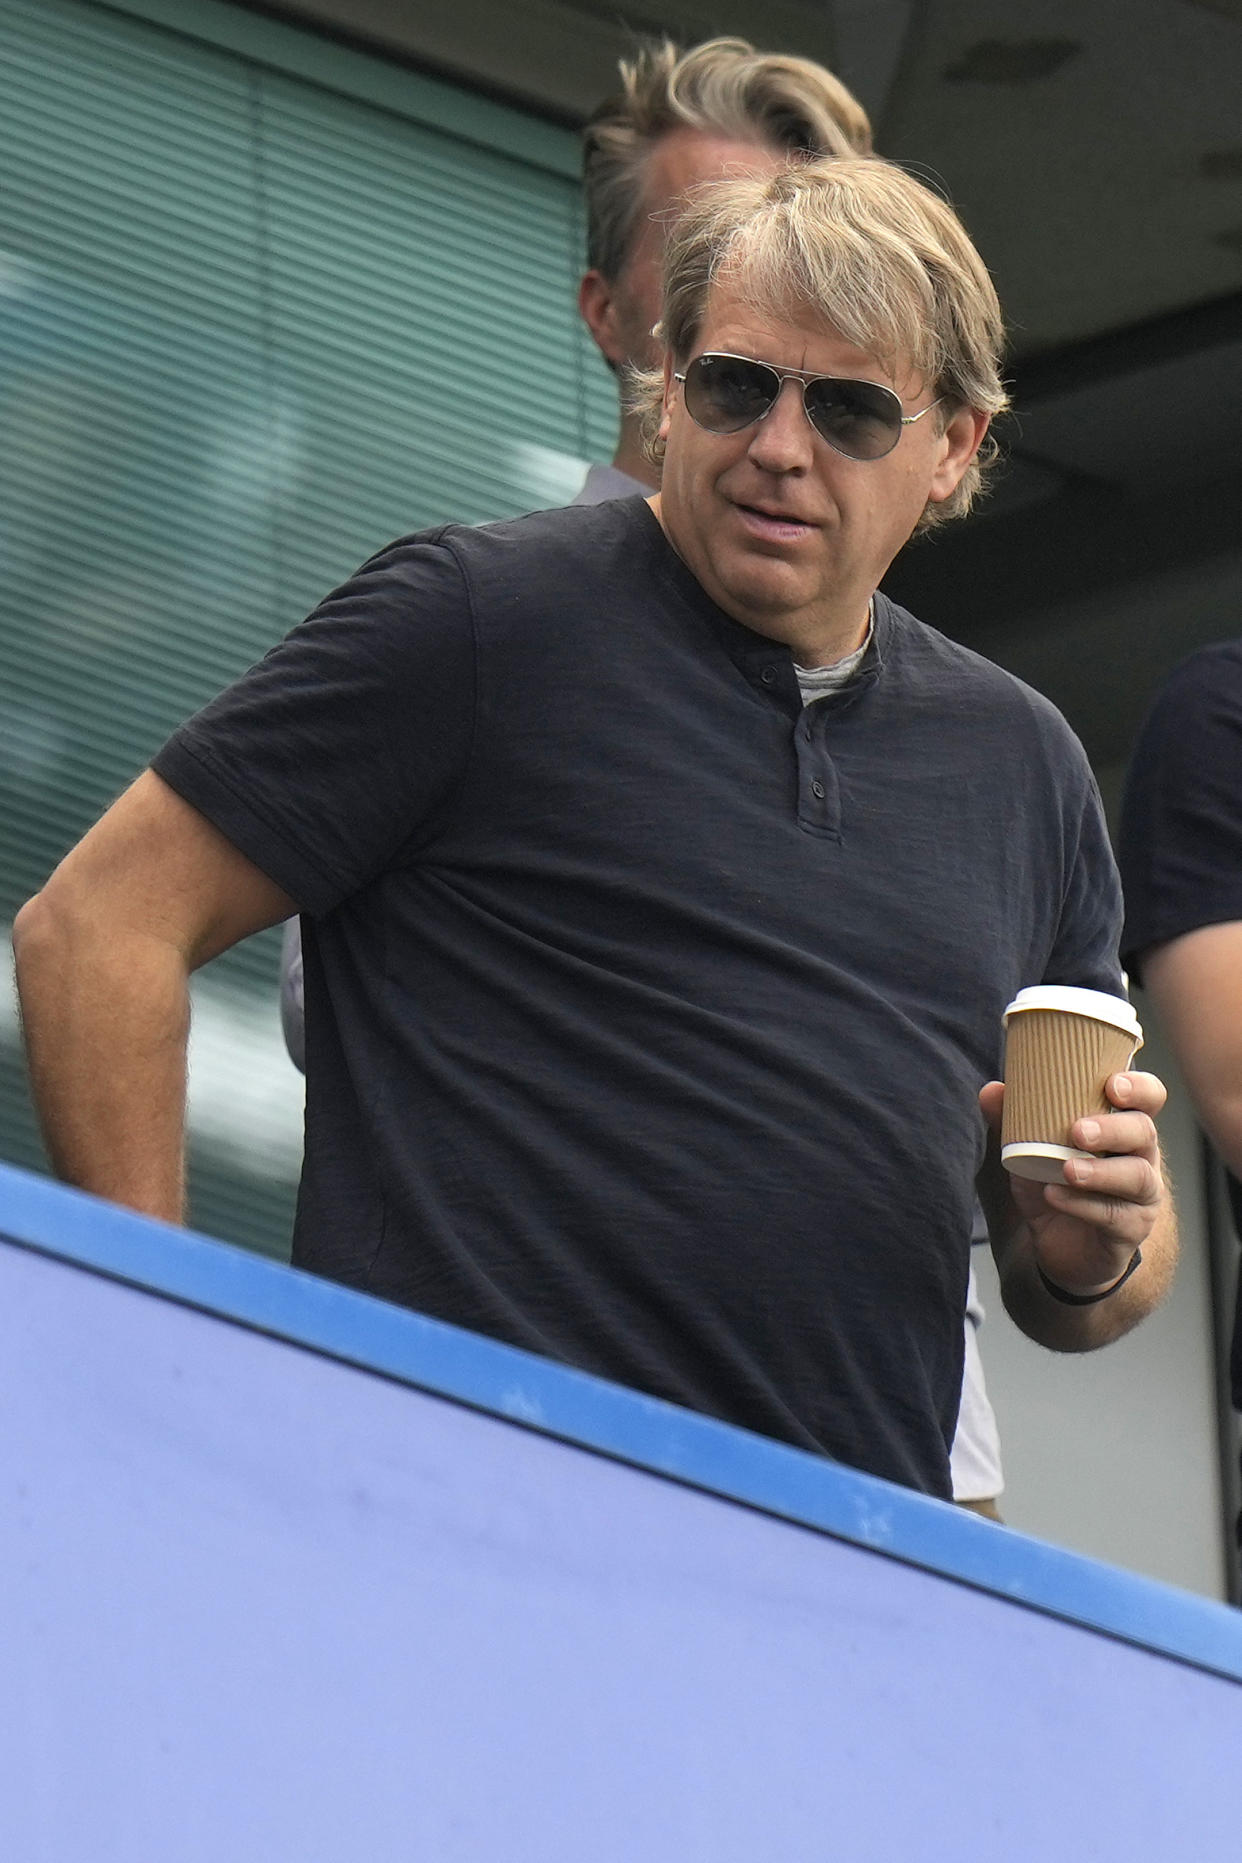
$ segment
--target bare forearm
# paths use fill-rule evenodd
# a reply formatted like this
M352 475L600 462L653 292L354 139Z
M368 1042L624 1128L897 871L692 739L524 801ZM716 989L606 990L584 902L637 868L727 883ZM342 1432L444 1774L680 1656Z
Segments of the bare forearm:
M172 1222L183 1219L188 973L252 933L292 915L296 903L152 771L145 771L57 867L41 894L20 912L13 931L19 987L35 1099L53 1167L71 1183Z
M1195 1103L1200 1120L1222 1162L1235 1177L1242 1179L1242 1098L1233 1092L1212 1098L1205 1094L1200 1095Z
M104 935L78 911L39 897L22 910L13 931L18 983L33 1095L50 1161L57 1174L76 1186L166 1220L181 1221L184 1215L184 1124L188 1004L185 962L166 941L129 932Z
M1232 920L1203 926L1144 954L1144 986L1156 1007L1179 1064L1197 1114L1223 1161L1234 1174L1242 1177L1242 922Z
M1166 1296L1172 1281L1178 1249L1176 1216L1171 1194L1167 1194L1149 1233L1141 1244L1142 1263L1117 1291L1089 1305L1069 1305L1049 1293L1040 1277L1035 1237L1030 1225L1018 1222L1000 1256L1001 1291L1007 1312L1026 1335L1051 1350L1069 1353L1090 1351L1121 1338L1141 1322ZM1115 1279L1123 1273L1128 1262L1123 1251L1114 1258ZM1106 1278L1094 1288L1085 1283L1070 1291L1095 1291L1110 1284Z

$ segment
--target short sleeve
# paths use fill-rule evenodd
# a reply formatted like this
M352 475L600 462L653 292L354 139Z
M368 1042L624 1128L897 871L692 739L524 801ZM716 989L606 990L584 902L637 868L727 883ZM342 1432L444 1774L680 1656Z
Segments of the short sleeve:
M1128 773L1121 818L1119 854L1127 904L1122 954L1137 981L1144 951L1205 925L1242 919L1242 652L1233 644L1194 655L1177 670L1158 697L1143 726Z
M474 714L475 672L474 636L468 591L454 554L437 532L397 542L369 562L241 679L178 730L153 760L153 770L307 911L322 915L395 864L412 858L450 806L468 762Z
M1121 886L1098 788L1080 746L1074 741L1077 775L1065 820L1066 852L1065 883L1061 911L1053 948L1041 982L1091 988L1114 994L1124 993L1119 950L1122 921Z

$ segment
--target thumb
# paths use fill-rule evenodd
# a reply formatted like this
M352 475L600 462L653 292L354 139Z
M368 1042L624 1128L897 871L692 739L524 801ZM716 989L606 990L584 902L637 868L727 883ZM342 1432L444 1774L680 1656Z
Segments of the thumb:
M985 1120L994 1131L999 1132L1001 1124L1001 1112L1005 1090L1002 1081L990 1081L979 1092L979 1104Z

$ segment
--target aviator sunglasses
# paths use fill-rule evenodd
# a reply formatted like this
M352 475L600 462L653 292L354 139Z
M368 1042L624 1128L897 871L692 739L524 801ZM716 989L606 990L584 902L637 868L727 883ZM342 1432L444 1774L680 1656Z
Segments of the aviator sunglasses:
M944 397L911 416L903 415L900 397L888 387L866 381L780 369L760 361L726 353L706 352L693 359L684 372L674 372L674 379L683 384L685 407L698 426L717 435L735 433L764 419L775 405L786 379L800 382L805 414L817 433L838 453L857 461L876 461L886 456L897 444L904 426L916 423Z

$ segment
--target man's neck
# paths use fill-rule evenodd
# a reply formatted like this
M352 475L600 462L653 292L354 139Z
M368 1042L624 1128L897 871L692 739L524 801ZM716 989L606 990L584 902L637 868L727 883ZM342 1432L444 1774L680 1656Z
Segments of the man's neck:
M822 660L815 664L809 664L801 660L795 648L794 655L795 664L800 675L805 674L809 676L829 674L855 668L861 661L874 629L874 601L868 603L866 622L862 638L854 648L829 660Z
M856 652L867 639L871 618L871 603L867 602L859 616L851 612L822 627L818 625L797 627L781 624L771 630L770 637L781 640L789 646L796 664L808 671L834 665ZM758 633L770 633L761 619L749 623Z
M837 663L854 652L865 642L872 614L872 592L844 593L828 607L820 603L812 610L771 614L745 610L732 604L727 593L715 590L708 561L705 574L696 569L691 559L682 552L665 518L662 494L657 493L646 500L674 552L682 558L711 599L752 631L788 646L796 663L807 671Z

